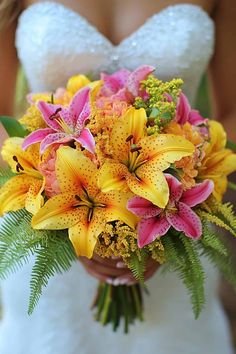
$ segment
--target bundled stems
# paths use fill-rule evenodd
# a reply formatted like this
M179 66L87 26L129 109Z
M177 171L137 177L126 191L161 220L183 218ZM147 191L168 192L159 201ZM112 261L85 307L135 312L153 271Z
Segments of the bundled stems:
M104 326L110 323L112 324L113 331L116 331L122 319L124 322L124 333L129 333L129 325L134 323L137 319L143 322L143 302L141 284L129 285L131 286L123 285L115 286L110 284L104 283L100 283L98 289L95 299L91 308L95 309L95 319L100 322Z

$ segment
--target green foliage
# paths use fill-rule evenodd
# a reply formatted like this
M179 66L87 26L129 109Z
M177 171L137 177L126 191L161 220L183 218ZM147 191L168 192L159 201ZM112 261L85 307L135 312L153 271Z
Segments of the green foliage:
M7 214L0 225L0 278L5 278L11 273L16 271L26 263L31 255L34 254L36 258L32 272L32 276L30 284L31 291L29 305L29 313L32 313L42 293L43 287L47 285L49 278L55 274L69 269L73 261L77 259L72 245L68 238L66 231L54 231L34 230L31 226L31 215L23 209L16 212L12 212Z
M212 223L228 231L234 236L236 237L236 216L233 209L233 205L230 203L222 203L213 198L211 198L209 202L208 208L205 210L198 210L197 213L199 214L200 218L204 220Z
M219 203L217 204L218 216L222 218L225 222L226 223L228 223L231 228L236 232L236 216L233 209L234 208L232 204L229 202L227 203L223 203L225 204Z
M206 222L202 222L203 230L202 236L200 242L201 247L211 248L214 252L218 253L223 256L228 256L228 250L225 244L219 235L218 236L214 230L215 229L210 228L207 224Z
M2 123L2 124L9 136L10 137L25 137L29 132L23 128L23 126L15 119L11 117L5 116L0 116L0 123Z
M141 250L140 252L140 256L139 257L136 253L132 253L129 259L128 260L128 266L132 272L135 279L139 281L142 284L144 284L144 275L146 267L146 262L148 254L145 250Z
M236 144L233 142L229 140L227 140L226 147L227 148L235 152L236 152Z
M236 191L236 184L232 182L229 181L228 184L227 188L228 186L228 190L229 189Z
M14 176L16 175L9 169L4 169L0 167L0 188L10 179Z
M61 231L52 231L48 233L47 238L47 242L41 243L40 248L35 249L36 259L35 264L32 271L30 286L31 291L28 311L30 315L32 313L42 293L42 289L47 286L49 279L57 273L61 273L68 270L71 266L72 262L76 260L76 256L73 247L68 238L65 232Z
M198 212L199 217L204 220L214 224L228 231L233 235L236 237L236 231L235 229L231 227L231 223L227 220L224 220L224 219L223 215L218 214L213 214L209 212L201 210L199 211Z
M193 239L187 238L184 234L180 233L168 233L163 239L163 244L165 251L165 256L168 263L167 271L168 269L177 273L185 285L191 297L191 301L194 313L196 318L198 317L202 309L205 302L204 285L205 276L204 275L204 271L201 263L199 254L197 248L197 244Z
M206 256L210 261L212 263L220 270L226 279L228 281L236 288L236 282L235 267L233 263L231 254L229 249L225 243L220 237L220 236L216 234L205 224L203 226L203 235L201 239L200 245L202 250L202 254Z
M0 278L6 278L10 273L15 271L28 261L29 256L34 252L39 245L42 234L39 232L35 232L31 229L30 222L30 215L25 210L21 210L16 212L12 212L6 215L0 225Z

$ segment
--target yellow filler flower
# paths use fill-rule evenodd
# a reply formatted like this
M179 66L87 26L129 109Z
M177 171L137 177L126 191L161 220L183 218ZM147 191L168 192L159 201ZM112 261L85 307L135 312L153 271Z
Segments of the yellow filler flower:
M110 140L112 159L108 159L101 168L101 172L99 180L99 184L103 192L114 190L120 190L129 188L133 193L150 201L154 204L161 208L165 208L169 199L169 188L163 172L170 167L170 164L181 159L182 157L189 156L194 152L194 145L183 137L170 134L158 134L147 136L147 117L144 108L138 109L130 108L127 112L114 126L112 131Z
M202 165L199 171L198 177L202 179L209 179L213 180L214 184L214 189L213 194L217 200L221 200L227 188L227 176L232 172L236 171L236 155L229 149L225 149L226 143L226 133L223 127L219 122L213 121L209 121L210 135L210 141L206 148L205 152L205 156L202 162Z
M56 173L60 188L62 193L48 200L43 207L32 219L32 226L36 229L65 229L69 228L69 236L78 256L85 256L91 259L98 236L104 231L106 223L117 220L121 220L129 226L134 228L136 224L136 217L126 209L126 204L130 196L119 191L112 191L108 193L102 193L97 185L98 170L95 164L80 151L69 147L61 147L57 152L56 169Z
M0 190L0 215L10 211L15 211L24 208L31 213L34 214L38 211L43 204L44 200L41 194L44 189L45 182L44 178L38 169L39 163L41 162L39 152L39 144L30 147L27 151L23 151L21 147L24 139L17 137L6 139L1 152L3 159L8 163L12 170L16 175L6 182Z

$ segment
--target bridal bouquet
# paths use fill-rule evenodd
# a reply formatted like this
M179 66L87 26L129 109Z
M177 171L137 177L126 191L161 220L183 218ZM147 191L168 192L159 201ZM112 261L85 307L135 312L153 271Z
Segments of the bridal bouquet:
M29 108L19 122L8 117L0 118L10 137L4 143L1 153L10 168L0 171L0 214L4 216L0 229L0 276L3 278L26 262L33 253L35 258L30 285L29 314L33 310L49 278L57 272L67 271L77 257L120 258L132 272L136 283L116 286L111 283L101 282L93 306L96 319L104 324L112 323L115 331L123 318L125 333L136 318L143 319L143 294L147 289L145 283L145 268L150 259L164 265L163 269L177 272L190 293L194 312L197 318L204 303L204 271L201 261L201 255L205 255L236 285L229 250L212 224L223 227L236 237L236 218L230 203L223 203L222 198L228 186L235 190L235 185L227 182L227 175L236 170L236 154L229 148L224 129L219 122L203 118L199 112L191 108L187 98L181 90L183 82L179 79L163 82L153 75L154 67L141 66L133 72L123 69L110 75L102 73L100 80L92 82L83 75L74 76L69 80L66 88L60 88L54 93L36 93L28 95Z

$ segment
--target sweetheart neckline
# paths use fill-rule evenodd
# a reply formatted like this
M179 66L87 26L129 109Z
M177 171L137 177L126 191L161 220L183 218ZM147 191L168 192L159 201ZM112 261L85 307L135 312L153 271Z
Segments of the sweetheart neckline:
M52 4L53 6L57 6L62 8L70 13L74 14L79 19L81 19L85 21L89 26L93 27L96 32L113 48L117 48L122 45L122 43L137 33L144 27L146 23L156 17L162 16L172 8L173 9L184 7L194 8L206 15L206 16L210 21L214 23L213 19L212 19L207 11L203 9L204 8L200 5L188 3L180 3L166 6L163 9L147 18L141 25L130 34L123 38L119 43L115 44L106 36L94 25L89 21L86 18L86 17L77 12L70 7L67 6L61 3L60 3L53 1L44 1L42 2L38 2L31 4L25 9L20 13L19 19L24 14L31 10L32 8L44 5L45 4Z

